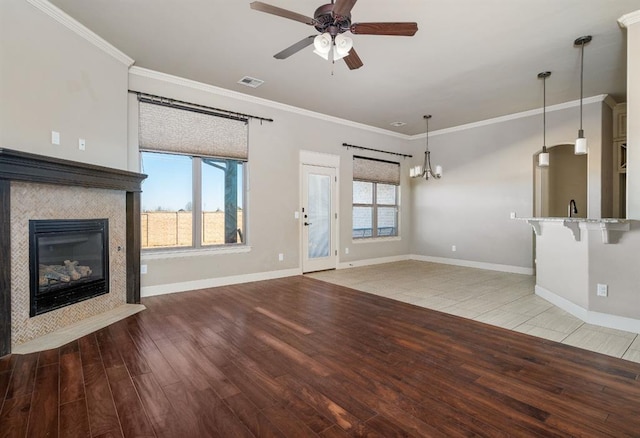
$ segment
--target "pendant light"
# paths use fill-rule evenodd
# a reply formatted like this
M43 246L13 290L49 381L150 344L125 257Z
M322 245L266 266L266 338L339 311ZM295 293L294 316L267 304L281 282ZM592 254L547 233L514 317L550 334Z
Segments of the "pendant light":
M546 72L542 72L537 75L538 78L543 80L543 143L542 152L538 154L538 167L548 167L550 163L549 156L546 146L546 80L551 74L551 72L547 71Z
M577 38L574 42L574 46L580 46L581 50L580 86L580 127L578 133L578 138L576 139L574 151L575 155L582 155L587 154L588 150L587 140L584 136L583 125L583 82L584 60L584 45L588 43L592 40L592 36L584 36Z
M426 146L424 162L423 166L415 166L410 169L410 177L418 177L423 178L427 180L431 177L438 179L442 177L443 168L438 164L433 171L430 162L429 139L429 126L428 122L432 115L424 115L423 117L426 122Z

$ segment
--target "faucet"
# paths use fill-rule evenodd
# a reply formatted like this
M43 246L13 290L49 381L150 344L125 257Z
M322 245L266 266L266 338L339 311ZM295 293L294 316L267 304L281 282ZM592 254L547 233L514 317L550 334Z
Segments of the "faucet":
M577 214L578 212L575 200L573 199L571 199L568 206L568 216L569 218L573 217L573 214Z

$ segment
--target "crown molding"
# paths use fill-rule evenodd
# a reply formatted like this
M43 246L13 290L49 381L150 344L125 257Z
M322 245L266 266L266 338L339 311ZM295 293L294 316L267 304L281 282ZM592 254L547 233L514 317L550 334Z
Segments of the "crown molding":
M129 68L133 65L135 61L89 29L71 17L53 4L46 0L27 0L28 3L46 14L61 24L87 41L91 43L106 53L124 64Z
M414 140L426 137L426 133L411 135L403 134L311 111L238 92L184 78L132 65L129 70L130 74L139 77L153 79L218 95L232 98L314 118L405 140ZM430 136L442 135L508 121L542 114L542 108L530 110L443 129L429 132ZM584 105L603 102L613 109L616 104L615 100L608 95L604 94L582 99ZM579 106L581 100L575 100L547 107L546 112L558 111Z
M640 10L638 10L624 15L618 19L618 22L621 27L625 27L627 28L632 25L640 22Z
M292 106L230 90L188 79L136 66L129 68L129 73L139 77L153 79L221 96L235 99L305 116L314 118L350 127L405 140L411 139L411 136L340 118Z
M429 137L447 134L485 126L533 116L543 113L543 108L535 109L507 115L466 124L429 132ZM603 102L613 109L616 104L615 100L608 95L598 95L583 99L583 105L595 103ZM575 100L546 107L547 113L580 106L580 100ZM421 139L426 137L426 133L421 133L410 137L411 140Z

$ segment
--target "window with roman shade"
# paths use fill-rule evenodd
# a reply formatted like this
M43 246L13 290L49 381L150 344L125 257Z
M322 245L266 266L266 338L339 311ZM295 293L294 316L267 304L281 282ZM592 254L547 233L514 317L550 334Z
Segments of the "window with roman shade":
M398 236L399 195L400 173L400 164L396 162L354 156L353 163L353 215L352 238L357 239L362 239L382 237Z
M142 188L142 249L199 248L217 245L236 245L245 243L245 171L248 158L248 119L225 114L215 115L208 111L201 111L196 104L191 108L182 104L176 108L169 100L146 101L139 97L139 145L141 156L142 172L148 175Z

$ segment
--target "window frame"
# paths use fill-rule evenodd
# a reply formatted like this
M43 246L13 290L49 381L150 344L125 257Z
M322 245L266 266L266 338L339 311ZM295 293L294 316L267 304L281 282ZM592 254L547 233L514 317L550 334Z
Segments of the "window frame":
M352 220L351 233L353 241L365 241L373 239L391 239L400 237L400 186L395 184L384 183L373 181L354 180L352 183ZM354 229L353 225L353 208L360 207L371 208L372 213L371 236L364 235L356 238L353 234ZM395 220L396 224L395 229L395 234L384 235L380 236L379 234L378 219L378 208L381 207L389 208L391 207L395 209ZM372 203L357 203L353 202L353 188L355 183L366 183L372 185ZM395 204L381 204L377 202L377 192L378 184L388 185L394 187L395 191Z
M192 169L191 174L192 231L191 238L191 245L185 246L141 247L141 252L148 254L168 252L175 253L184 252L188 253L218 251L227 252L236 248L242 252L244 248L249 248L247 241L247 177L248 161L235 158L228 158L212 156L196 155L178 152L140 149L139 154L141 172L144 173L143 164L143 154L147 153L174 156L185 156L191 158ZM242 169L242 187L237 187L242 194L242 204L237 207L242 209L243 214L241 231L242 235L241 241L235 243L203 244L203 215L202 196L203 192L202 181L202 167L204 163L203 159L209 159L219 161L235 161ZM140 215L144 214L141 208ZM141 193L141 198L145 195Z

